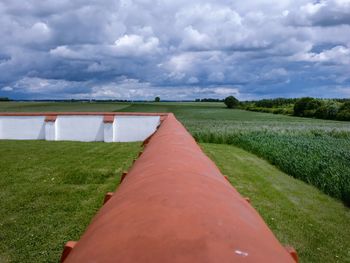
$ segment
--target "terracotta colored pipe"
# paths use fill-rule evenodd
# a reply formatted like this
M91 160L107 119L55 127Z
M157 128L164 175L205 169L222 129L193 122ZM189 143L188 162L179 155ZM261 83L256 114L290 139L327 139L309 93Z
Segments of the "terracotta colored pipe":
M214 163L204 154L191 136L172 114L169 114L159 129L152 137L141 155L136 161L119 187L97 214L81 238L66 257L64 263L81 262L116 262L120 263L131 262L273 262L295 262L287 250L281 245L256 211L230 184L220 172Z

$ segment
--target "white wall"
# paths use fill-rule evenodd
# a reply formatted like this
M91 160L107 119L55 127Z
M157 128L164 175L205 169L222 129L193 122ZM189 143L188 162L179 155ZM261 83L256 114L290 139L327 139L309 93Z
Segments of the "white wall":
M115 116L114 123L103 123L104 116L94 115L58 115L55 122L45 122L45 116L0 116L0 139L29 139L33 140L40 139L52 140L85 141L124 142L142 141L155 132L160 122L160 116Z
M56 123L56 140L82 141L104 141L104 129L103 116L57 116Z
M114 128L113 141L118 142L122 142L143 141L148 137L155 132L160 122L160 116L116 116L114 122Z
M104 142L113 142L113 124L111 123L105 123L104 126Z
M45 116L0 116L0 139L13 139L28 140L45 139Z
M45 139L49 141L53 141L56 140L56 122L49 121L51 122L46 122L45 127Z

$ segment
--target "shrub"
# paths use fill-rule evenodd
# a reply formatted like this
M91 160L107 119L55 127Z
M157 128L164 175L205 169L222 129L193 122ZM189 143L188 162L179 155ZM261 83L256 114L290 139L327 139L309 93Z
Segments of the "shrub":
M284 109L282 108L275 108L277 109L273 109L272 113L275 114L283 114L284 113Z
M234 97L232 96L228 96L230 97L226 97L224 101L224 102L228 109L229 108L235 108L239 105L239 101Z
M329 100L325 102L324 101L323 105L318 108L315 113L315 117L322 119L335 119L339 110L339 103L336 103L338 102L331 100Z
M273 99L264 99L257 101L254 102L257 107L271 108L276 107L280 107L289 105L295 103L296 99L284 98L277 98Z
M340 108L336 116L337 121L338 120L341 120L350 121L350 101L348 101L344 103Z

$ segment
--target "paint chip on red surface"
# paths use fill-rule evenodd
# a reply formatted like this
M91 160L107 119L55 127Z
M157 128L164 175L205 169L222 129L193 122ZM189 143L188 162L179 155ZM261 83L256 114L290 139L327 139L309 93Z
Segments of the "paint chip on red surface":
M236 254L241 256L244 257L248 256L248 253L240 250L235 250L235 252Z

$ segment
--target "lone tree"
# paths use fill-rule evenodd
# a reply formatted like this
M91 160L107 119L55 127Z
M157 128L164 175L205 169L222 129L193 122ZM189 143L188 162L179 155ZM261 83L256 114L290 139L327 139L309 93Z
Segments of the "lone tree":
M160 102L160 97L156 96L158 97L155 97L154 101L156 102Z
M224 102L228 109L229 108L235 108L239 105L239 101L233 96L229 96L225 98L224 101Z

